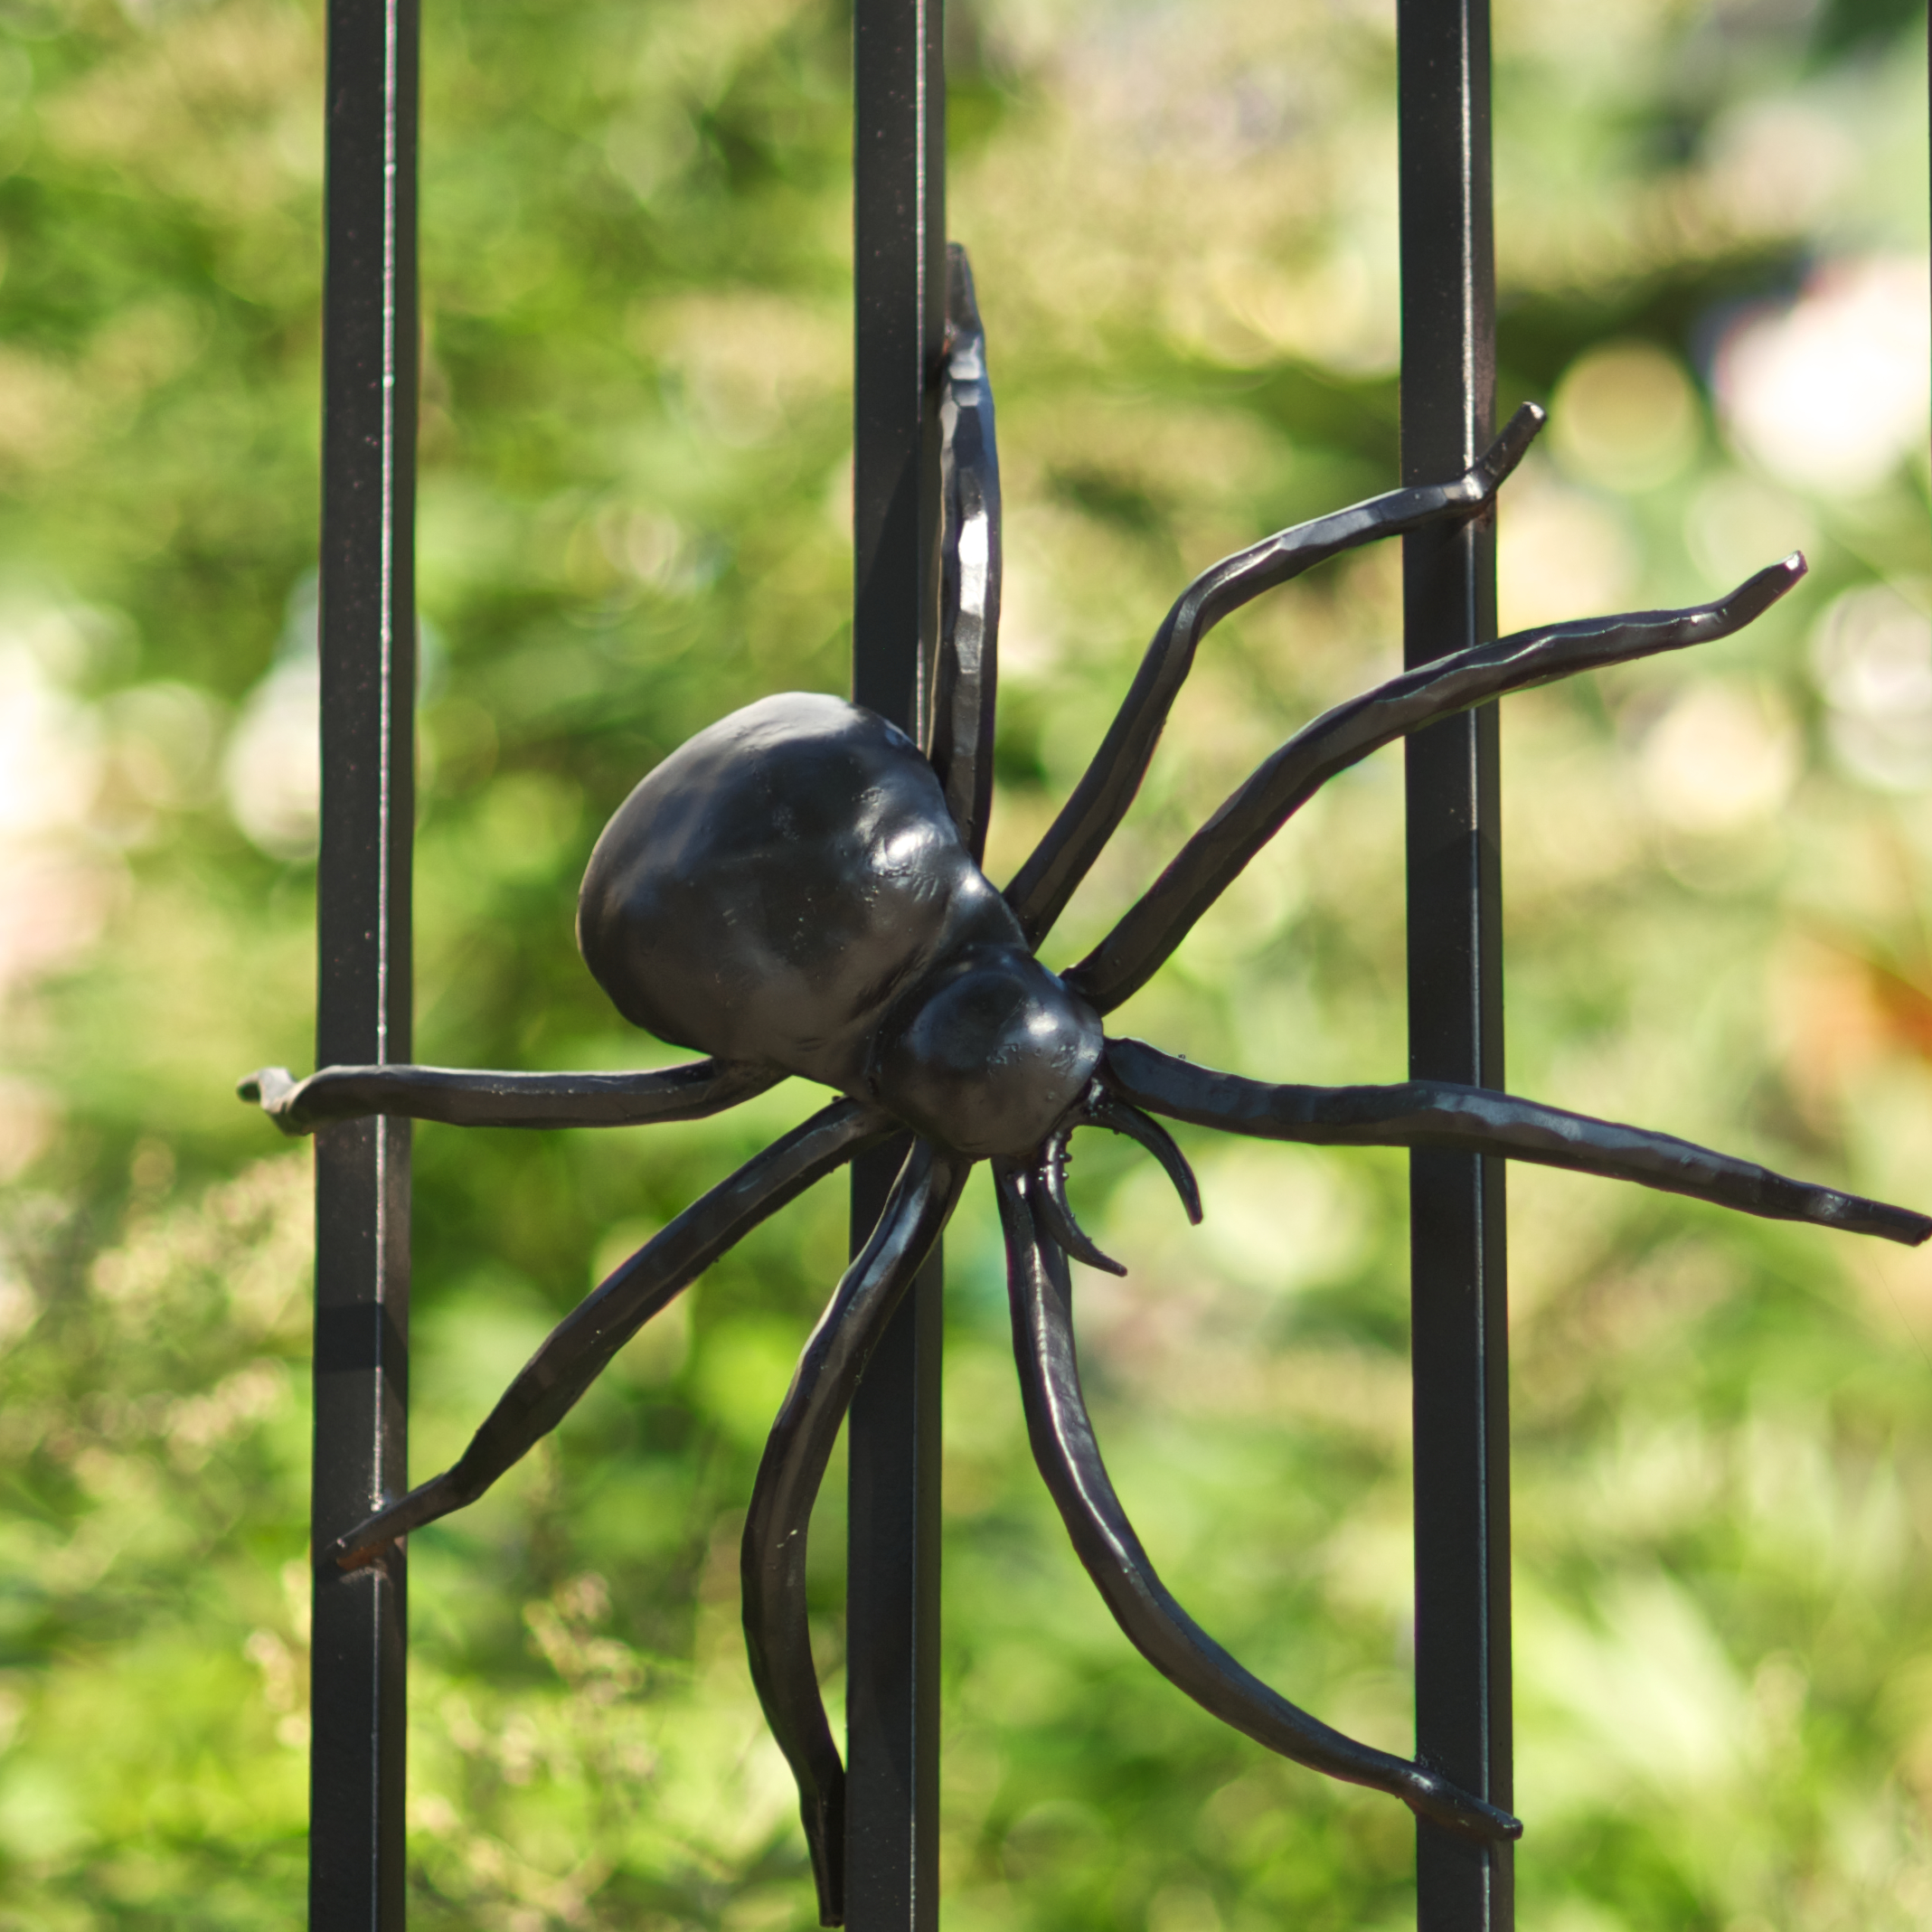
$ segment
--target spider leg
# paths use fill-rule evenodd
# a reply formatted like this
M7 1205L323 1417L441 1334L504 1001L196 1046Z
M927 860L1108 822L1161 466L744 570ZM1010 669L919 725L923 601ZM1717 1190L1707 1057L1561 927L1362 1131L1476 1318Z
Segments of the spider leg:
M1578 1115L1491 1090L1437 1081L1337 1088L1268 1084L1200 1068L1136 1041L1107 1041L1102 1075L1111 1091L1157 1114L1252 1137L1316 1144L1429 1147L1483 1153L1624 1180L1764 1218L1798 1220L1917 1246L1932 1235L1932 1218L1783 1175L1663 1134Z
M1468 519L1484 511L1545 420L1541 409L1527 404L1518 410L1488 452L1461 477L1446 485L1399 489L1277 534L1218 562L1193 581L1172 608L1151 643L1110 730L1067 804L1004 894L1036 948L1120 823L1138 788L1200 641L1217 623L1258 596L1343 551L1439 522Z
M1420 1814L1476 1841L1516 1838L1520 1822L1420 1766L1349 1739L1286 1700L1249 1673L1196 1625L1159 1579L1118 1500L1101 1458L1080 1386L1065 1259L1035 1229L1027 1179L1010 1164L995 1164L1013 1311L1015 1351L1034 1457L1079 1557L1126 1635L1154 1667L1208 1711L1271 1750L1333 1777L1389 1792Z
M1716 640L1744 627L1788 590L1807 568L1795 554L1754 575L1729 596L1698 608L1597 617L1518 634L1452 654L1398 676L1331 710L1288 740L1216 812L1094 951L1061 977L1102 1013L1118 1005L1147 982L1210 907L1286 822L1330 778L1387 743L1505 693L1557 681L1583 671Z
M320 1552L318 1560L353 1569L376 1559L394 1540L473 1503L562 1418L629 1337L756 1225L892 1128L886 1117L844 1098L822 1110L759 1154L670 1223L615 1271L560 1323L505 1391L455 1465L375 1513Z
M941 624L929 755L946 794L948 809L975 862L982 858L992 797L997 642L1001 585L1001 503L992 391L985 361L985 340L966 250L957 244L949 244L947 358L940 404L942 483L945 526L941 557Z
M667 1068L629 1072L524 1073L399 1065L332 1066L297 1082L285 1068L263 1068L237 1083L240 1098L258 1102L286 1135L302 1136L328 1122L381 1114L469 1126L618 1126L703 1117L772 1087L783 1075L752 1065L706 1059Z
M806 1600L806 1556L810 1515L837 1433L868 1361L893 1313L953 1211L972 1164L919 1141L913 1143L871 1237L846 1273L806 1344L762 1458L745 1526L741 1557L743 1616L752 1677L768 1724L795 1776L825 1926L843 1922L843 1768L825 1715L811 1654Z

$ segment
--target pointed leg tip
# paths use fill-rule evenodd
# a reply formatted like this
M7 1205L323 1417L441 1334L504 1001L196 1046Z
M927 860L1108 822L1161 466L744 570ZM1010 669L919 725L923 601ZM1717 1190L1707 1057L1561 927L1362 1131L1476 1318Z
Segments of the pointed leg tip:
M317 1568L333 1567L349 1572L382 1561L391 1550L405 1545L409 1534L475 1501L487 1484L458 1476L459 1465L424 1484L349 1530L322 1550Z
M1753 621L1788 593L1806 573L1809 567L1802 552L1796 551L1753 574L1734 590L1713 604L1700 608L1717 619L1716 635L1729 635Z
M291 1118L291 1101L299 1085L288 1070L281 1067L261 1067L237 1081L236 1095L243 1102L259 1105L283 1133L296 1138L309 1131L308 1126Z
M1503 432L1503 439L1514 445L1527 446L1545 427L1549 419L1546 409L1535 401L1526 401L1513 412Z
M801 1811L816 1892L819 1925L828 1927L842 1927L845 1919L843 1888L843 1801L828 1804L816 1795L804 1795L801 1801Z
M1198 1183L1190 1166L1185 1169L1186 1186L1183 1187L1177 1179L1176 1190L1190 1224L1198 1228L1204 1221L1204 1206L1199 1192Z
M1475 1842L1516 1842L1524 1832L1521 1820L1419 1766L1410 1766L1405 1788L1398 1788L1398 1794L1415 1814Z
M393 1539L360 1540L353 1533L349 1536L339 1539L323 1550L316 1567L325 1571L331 1569L350 1573L374 1566L392 1545Z
M1808 573L1809 564L1802 551L1794 551L1786 557L1758 571L1739 587L1739 597L1762 598L1765 607L1782 597Z
M948 270L947 297L948 331L955 342L982 337L984 332L969 258L965 246L957 241L947 242Z
M1476 474L1486 477L1485 495L1495 489L1517 466L1546 422L1547 414L1541 406L1532 402L1523 404L1515 411L1476 467Z
M1890 1238L1900 1244L1913 1248L1920 1247L1932 1238L1932 1218L1905 1211L1899 1211L1899 1225L1890 1231Z
M255 1070L236 1082L235 1093L240 1099L270 1107L287 1098L298 1084L288 1069L278 1066L269 1066Z
M1859 1196L1824 1192L1822 1211L1807 1217L1823 1225L1848 1232L1877 1238L1914 1249L1932 1239L1932 1218L1907 1208Z

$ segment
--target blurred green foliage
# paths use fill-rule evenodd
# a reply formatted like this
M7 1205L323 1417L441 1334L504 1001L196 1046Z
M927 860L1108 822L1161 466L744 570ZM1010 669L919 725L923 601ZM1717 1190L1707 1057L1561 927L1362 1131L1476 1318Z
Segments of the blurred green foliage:
M306 1159L230 1099L228 1083L266 1061L308 1064L321 54L319 10L289 0L7 0L0 8L0 1927L284 1925L301 1911L305 1729ZM1932 554L1927 554L1922 11L1892 0L1498 0L1496 127L1504 401L1552 400L1557 421L1503 514L1504 623L1709 596L1801 542L1814 561L1799 594L1743 637L1505 708L1512 1081L1516 1089L1923 1205L1932 1199ZM616 1023L570 937L575 877L602 818L687 733L754 694L843 684L849 540L847 21L795 0L430 8L426 28L418 1051L426 1060L520 1067L633 1064L659 1051ZM1604 1183L1517 1169L1512 1176L1522 1917L1548 1932L1822 1932L1932 1920L1932 1271L1923 1260ZM1218 553L1384 485L1396 449L1392 9L1383 0L983 0L950 22L953 231L974 252L1000 397L1010 580L992 871L1004 877L1095 745L1153 623L1187 577ZM737 1530L768 1418L843 1254L839 1190L826 1188L759 1231L646 1336L552 1440L469 1513L413 1546L411 1881L420 1927L755 1928L806 1925L810 1888L775 1751L762 1738L736 1627ZM1396 1749L1409 1738L1404 1170L1396 1156L1254 1148L1195 1137L1209 1220L1197 1234L1121 1148L1081 1147L1083 1217L1134 1272L1082 1278L1082 1344L1107 1450L1151 1550L1203 1620L1297 1699ZM1216 1727L1141 1665L1088 1588L1030 1468L1008 1359L992 1202L976 1187L948 1239L945 1919L951 1931L1395 1927L1409 1921L1410 1830L1390 1801L1326 1785ZM537 1337L600 1270L812 1104L783 1089L721 1120L642 1137L424 1131L418 1142L415 1468L442 1467ZM1279 1078L1399 1078L1403 1062L1399 764L1388 754L1334 784L1189 942L1123 1025L1196 1057ZM1249 763L1395 661L1399 586L1392 554L1360 555L1217 633L1141 800L1049 953L1075 957ZM817 1525L818 1636L828 1685L840 1673L840 1479Z

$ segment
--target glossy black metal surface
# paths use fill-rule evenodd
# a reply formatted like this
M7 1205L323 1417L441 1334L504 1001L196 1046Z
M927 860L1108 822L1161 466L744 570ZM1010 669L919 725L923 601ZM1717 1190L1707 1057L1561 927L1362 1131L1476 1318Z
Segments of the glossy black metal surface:
M1038 1185L1023 1169L995 1164L1007 1255L1016 1359L1034 1457L1079 1557L1125 1634L1146 1659L1204 1709L1272 1750L1331 1776L1388 1792L1448 1830L1484 1841L1520 1834L1519 1822L1459 1791L1425 1767L1348 1739L1288 1701L1243 1668L1187 1615L1156 1575L1111 1484L1095 1438L1079 1381L1066 1254L1036 1222L1031 1209Z
M958 245L951 244L947 259L947 370L941 406L941 481L945 527L950 534L942 552L940 648L933 712L931 758L952 815L975 862L983 856L993 786L993 745L997 680L996 648L1002 584L1002 512L991 386L986 366L985 336L967 257Z
M1154 636L1107 737L1047 834L1005 890L1032 942L1044 938L1121 821L1145 777L1170 710L1187 677L1198 645L1214 626L1253 598L1336 555L1374 541L1441 523L1454 530L1486 508L1543 423L1542 410L1526 405L1484 456L1457 458L1454 483L1406 487L1276 534L1210 567L1183 591Z
M1596 668L1710 642L1742 628L1793 587L1805 572L1804 560L1796 555L1759 572L1724 598L1686 610L1645 612L1571 622L1471 646L1423 664L1331 710L1289 740L1227 800L1101 944L1065 976L1100 1012L1112 1010L1145 985L1210 907L1285 824L1329 778L1381 747L1443 723L1463 724L1463 714L1500 696Z
M891 1131L888 1119L843 1099L815 1115L713 1188L617 1268L557 1326L501 1398L455 1465L362 1521L318 1551L322 1566L353 1570L372 1562L391 1541L472 1503L561 1420L622 1345L752 1228Z
M931 710L938 626L942 436L940 382L947 316L943 0L853 0L854 437L853 698L924 744ZM939 1426L942 1265L937 1249L883 1338L853 1405L849 1436L846 1651L865 1665L847 1681L849 1921L858 1932L935 1932L938 1923L939 1548ZM856 1257L873 1230L898 1166L884 1150L857 1162L852 1180L851 1249ZM947 791L975 793L971 772L952 771Z
M411 561L417 341L414 255L417 14L414 0L333 0L329 7L324 461L321 547L322 815L318 882L317 1063L377 1063L409 1059L415 618ZM359 1522L405 1482L409 1271L409 1125L401 1118L361 1118L326 1126L316 1143L316 1286L312 1522L321 1542ZM355 1575L325 1565L314 1574L309 1924L319 1932L401 1932L404 1912L404 1560L400 1547Z
M1418 1754L1502 1806L1512 1804L1506 1262L1503 1164L1492 1156L1428 1150L1411 1156L1410 1228L1415 1495ZM1487 442L1494 417L1495 307L1492 214L1488 0L1398 0L1402 472L1407 484L1451 472ZM1413 1078L1495 1088L1503 1084L1496 720L1493 707L1442 722L1409 740L1406 752L1409 1065ZM1485 519L1410 535L1404 550L1404 664L1414 667L1495 636L1494 522ZM1418 1924L1422 1932L1507 1932L1513 1923L1513 1862L1507 1842L1480 1851L1422 1821L1418 1825Z
M586 1125L627 1126L703 1117L764 1091L780 1077L774 1071L707 1060L637 1072L568 1074L515 1073L400 1065L336 1065L297 1083L281 1069L264 1069L238 1084L240 1098L258 1101L285 1133L306 1135L328 1121L359 1118L378 1112L458 1126L551 1127Z
M1626 1181L1764 1218L1796 1220L1917 1246L1932 1235L1932 1217L1780 1175L1764 1167L1664 1135L1568 1112L1483 1088L1424 1080L1379 1087L1324 1088L1259 1082L1180 1060L1138 1041L1109 1041L1103 1079L1112 1092L1135 1106L1167 1117L1254 1137L1315 1145L1395 1146L1494 1155Z
M868 1890L863 1879L849 1886L841 1866L847 1852L846 1780L821 1700L812 1657L806 1592L806 1558L810 1515L839 1429L885 1334L900 1315L908 1288L930 1256L958 1199L972 1164L916 1139L866 1241L808 1341L762 1459L746 1522L741 1561L744 1619L753 1678L775 1737L795 1772L818 1888L822 1920L834 1922L853 1894ZM853 1667L860 1674L881 1668L880 1654L859 1648ZM871 1693L888 1711L903 1692L891 1682Z
M971 946L1021 947L1018 924L966 852L934 770L913 740L874 712L830 695L787 693L761 700L702 731L661 763L627 798L597 843L579 900L578 938L587 963L625 1018L662 1038L734 1061L763 1061L847 1092L863 1093L873 1038L902 992Z
M1075 1223L1062 1184L1069 1139L1082 1126L1127 1134L1169 1173L1192 1219L1201 1215L1192 1173L1155 1115L1259 1138L1407 1146L1446 1163L1496 1154L1597 1173L1750 1211L1914 1243L1932 1233L1927 1218L1781 1176L1669 1137L1431 1077L1392 1088L1281 1087L1216 1074L1102 1032L1098 1008L1145 977L1303 799L1337 770L1401 734L1432 732L1499 693L1731 634L1799 580L1803 560L1790 558L1713 605L1582 621L1453 652L1337 708L1290 740L1229 802L1089 958L1062 979L1032 957L1016 913L984 880L963 838L981 827L995 630L967 626L965 588L941 633L936 690L964 694L944 778L918 745L874 713L831 696L770 698L722 721L665 760L619 810L590 860L580 928L586 957L622 1011L721 1057L646 1074L511 1075L362 1065L331 1068L302 1083L268 1069L242 1085L291 1132L361 1106L438 1120L608 1126L712 1112L791 1070L844 1089L844 1097L745 1165L636 1254L551 1334L449 1471L355 1522L321 1551L325 1569L385 1574L397 1538L473 1501L562 1418L624 1342L754 1224L847 1162L862 1164L858 1252L806 1348L759 1474L741 1553L747 1634L759 1694L796 1777L824 1919L929 1916L934 1616L931 1478L937 1467L937 1244L975 1159L994 1158L1007 1239L1017 1355L1036 1458L1081 1557L1127 1637L1188 1696L1273 1751L1400 1798L1497 1899L1489 1852L1521 1830L1506 1809L1425 1750L1408 1761L1343 1737L1259 1682L1196 1626L1155 1575L1106 1475L1078 1381L1066 1258L1116 1268ZM1479 515L1536 423L1531 411L1481 464L1268 540L1197 580L1230 589L1164 627L1114 733L1122 765L1090 779L1020 875L1040 884L1022 903L1044 920L1130 797L1196 637L1258 575L1278 582L1320 552ZM841 1766L813 1668L803 1582L809 1518L838 1428L853 1416L854 1546L847 1700L853 1771ZM966 419L951 382L985 389L977 350L947 365L941 403ZM947 550L991 538L966 507L947 527ZM993 473L990 441L970 467L983 481Z

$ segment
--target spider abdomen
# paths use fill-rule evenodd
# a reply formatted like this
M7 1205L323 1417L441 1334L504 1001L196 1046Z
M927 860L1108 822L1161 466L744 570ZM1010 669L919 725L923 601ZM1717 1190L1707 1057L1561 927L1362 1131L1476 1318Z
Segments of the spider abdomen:
M975 945L1024 948L1019 924L961 842L933 768L909 738L874 713L828 695L789 693L757 702L702 731L657 766L618 808L595 846L580 892L577 935L586 962L624 1016L664 1039L729 1060L775 1066L854 1094L868 1093L867 1060L873 1037L893 1004L953 956Z

